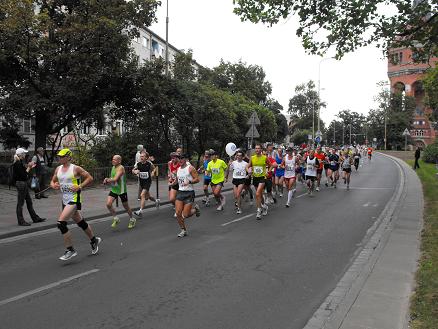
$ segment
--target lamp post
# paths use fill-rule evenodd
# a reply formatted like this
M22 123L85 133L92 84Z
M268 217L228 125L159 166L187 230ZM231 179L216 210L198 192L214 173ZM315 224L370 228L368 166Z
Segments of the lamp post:
M169 54L168 31L169 20L168 13L168 0L166 0L166 41L165 60L165 72L166 76L168 75L169 71Z
M350 123L350 130L349 143L350 147L352 144L352 123Z
M320 94L321 88L320 84L321 78L321 65L323 61L331 59L334 59L334 57L329 57L327 58L323 58L319 61L318 70L318 123L317 127L319 132L320 130L320 110L321 104L320 99L321 101Z

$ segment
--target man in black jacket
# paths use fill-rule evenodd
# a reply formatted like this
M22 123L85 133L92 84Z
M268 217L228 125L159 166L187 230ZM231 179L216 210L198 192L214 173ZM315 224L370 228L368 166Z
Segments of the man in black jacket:
M413 169L416 170L418 168L420 168L418 161L420 157L420 153L421 151L420 147L417 146L417 148L415 152L415 161Z
M16 211L18 223L19 226L30 226L31 224L25 221L23 215L23 205L26 200L26 205L33 222L36 223L45 221L45 218L40 218L36 213L33 207L32 200L29 193L28 180L31 169L35 167L35 163L31 162L27 164L25 162L25 158L27 151L22 148L18 148L15 155L14 159L13 170L13 179L15 182L18 194L17 195L17 204Z

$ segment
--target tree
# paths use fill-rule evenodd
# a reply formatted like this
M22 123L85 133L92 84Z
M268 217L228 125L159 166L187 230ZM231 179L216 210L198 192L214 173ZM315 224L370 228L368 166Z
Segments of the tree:
M19 133L20 124L10 116L6 116L5 118L1 120L0 125L0 141L3 145L5 149L11 149L21 147L27 148L32 144L29 140L21 135Z
M432 116L430 119L433 121L438 121L438 65L428 71L424 80L424 86L426 94L426 102L428 106L432 109Z
M317 128L318 110L318 106L325 107L325 103L321 103L313 81L311 79L309 82L301 84L295 87L295 95L289 100L289 104L288 113L291 114L291 120L293 123L294 129L307 129L311 131L314 123L315 132ZM324 128L324 123L321 119L321 130L325 129Z
M197 76L193 64L193 53L191 49L187 53L183 52L175 54L174 60L172 64L172 70L174 78L178 80L187 81L194 81Z
M265 104L266 107L274 113L277 126L277 131L275 141L278 142L283 142L285 138L288 134L289 132L287 120L285 116L281 113L283 111L283 107L277 100L273 99L268 99L268 100Z
M298 129L296 130L295 130L291 137L291 141L296 145L300 145L304 143L307 144L308 142L308 136L312 134L312 131L307 129Z
M12 108L20 117L35 117L35 146L45 146L47 135L56 133L71 123L88 118L90 114L102 111L105 105L111 103L117 96L126 92L123 88L125 79L129 78L137 69L137 60L130 47L131 38L138 35L138 28L150 25L155 19L155 12L160 2L153 0L113 0L109 1L61 0L54 1L40 0L3 0L0 5L0 84L4 96L0 101L0 110L5 111Z
M200 71L200 81L204 83L209 83L220 89L229 91L233 94L240 94L252 101L259 104L264 104L267 100L272 91L271 84L266 80L266 75L262 67L255 65L249 65L244 62L240 61L234 64L221 60L220 65L212 69L204 69Z
M342 141L345 145L350 143L350 131L351 133L351 138L352 144L357 143L364 144L365 140L365 133L366 135L365 129L366 117L362 114L348 110L342 110L335 116L341 120L340 124L342 128L342 137L343 137ZM337 138L340 143L342 138Z
M271 25L275 24L291 15L297 15L299 19L299 26L295 33L301 38L304 47L309 53L323 55L329 48L334 47L338 58L361 47L374 43L386 51L390 47L406 47L415 48L419 60L438 55L438 5L437 1L423 0L395 0L359 1L342 0L338 1L317 0L313 1L307 0L233 0L236 5L234 12L244 20L267 23ZM393 10L393 15L381 10L383 7ZM423 46L418 50L418 44Z

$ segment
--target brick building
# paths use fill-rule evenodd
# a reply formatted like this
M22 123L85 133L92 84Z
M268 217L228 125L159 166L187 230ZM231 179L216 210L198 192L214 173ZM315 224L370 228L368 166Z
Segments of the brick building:
M388 67L388 75L390 82L392 92L404 92L405 95L414 97L416 101L416 109L414 113L414 117L413 126L410 132L414 144L423 147L434 142L436 137L438 137L438 128L435 122L429 121L432 109L425 106L424 101L425 92L423 86L422 80L427 69L436 65L438 58L433 58L427 63L418 64L414 63L415 54L410 49L404 48L394 48L389 50Z

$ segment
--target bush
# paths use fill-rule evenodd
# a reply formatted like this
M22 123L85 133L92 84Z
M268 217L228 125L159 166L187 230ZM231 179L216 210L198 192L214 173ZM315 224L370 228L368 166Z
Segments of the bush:
M438 161L438 141L435 141L435 143L428 145L425 149L423 153L423 161L430 163L437 163Z

